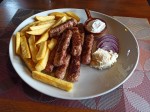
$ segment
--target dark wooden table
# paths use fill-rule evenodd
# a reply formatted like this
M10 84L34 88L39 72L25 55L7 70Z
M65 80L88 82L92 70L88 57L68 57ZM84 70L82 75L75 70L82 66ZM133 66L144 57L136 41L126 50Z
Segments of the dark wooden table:
M35 4L35 0L3 0L0 5L0 32L1 32L5 29L9 22L12 18L17 10L20 8L31 9L35 9L46 10L58 8L88 8L91 10L99 11L99 12L107 14L113 16L126 16L131 17L148 18L149 22L150 20L150 7L147 1L148 0L36 0L36 2Z

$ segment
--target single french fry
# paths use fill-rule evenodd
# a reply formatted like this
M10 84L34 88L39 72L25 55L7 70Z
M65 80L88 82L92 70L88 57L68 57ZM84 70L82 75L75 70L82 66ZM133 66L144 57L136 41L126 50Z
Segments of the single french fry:
M50 16L35 16L35 19L41 21L54 20L55 18L56 17L52 15Z
M38 50L35 43L35 36L33 35L31 35L28 40L30 51L31 51L32 59L35 63L37 62L36 57Z
M57 43L57 40L53 38L48 42L48 48L51 50L53 50Z
M34 71L32 73L32 77L37 80L42 82L53 86L61 89L69 92L70 91L72 90L74 85L73 84L73 83L62 80L51 76L43 73L42 72Z
M49 26L41 29L30 31L25 32L28 34L35 35L41 35L49 29Z
M67 20L66 16L61 17L63 18L58 19L54 25L51 27L53 28L67 21Z
M47 31L43 34L41 36L37 42L35 43L38 44L45 41L49 38L49 30Z
M52 12L52 13L48 15L50 16L55 16L57 18L61 18L65 16L66 16L66 14L62 12Z
M47 48L45 55L43 59L39 60L35 67L35 68L37 71L41 71L44 70L47 64L49 57L50 50Z
M36 56L36 59L39 60L43 59L45 55L47 48L47 41L43 41L45 42L40 43L40 47L38 52Z
M55 20L49 20L47 21L42 21L37 24L36 25L36 26L41 25L47 24L50 23L55 23L57 21Z
M25 58L21 55L20 54L21 58L28 68L31 72L34 71L35 71L35 64L31 58Z
M17 32L15 38L16 36L15 41L16 41L15 46L16 50L15 48L16 54L20 55L18 54L20 54L20 50L21 38L20 40L21 36L20 38L20 32Z
M68 14L67 15L75 19L76 19L79 23L80 19L74 12L69 11L64 13Z
M71 19L73 17L66 16L67 20Z
M48 23L46 24L34 26L32 26L31 25L30 30L39 30L40 29L49 27L53 25L55 23Z
M21 42L21 53L24 59L25 58L31 58L31 56L29 48L26 37L24 36L23 36L19 39L21 40L20 44Z
M48 15L54 15L56 18L57 19L61 18L65 16L67 19L68 20L72 18L70 16L66 16L68 15L62 12L54 12Z

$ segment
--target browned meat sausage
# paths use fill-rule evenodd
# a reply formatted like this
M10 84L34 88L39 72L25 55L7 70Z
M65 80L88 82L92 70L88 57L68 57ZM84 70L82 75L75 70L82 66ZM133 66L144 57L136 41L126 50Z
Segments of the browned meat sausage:
M84 43L85 32L83 23L78 24L77 26L79 30L82 42L82 46Z
M94 40L94 36L91 34L90 34L86 36L84 40L84 43L82 51L81 60L82 64L89 64L91 60L91 54Z
M81 39L81 43L83 47L84 41L85 33L80 33Z
M62 65L56 68L56 70L54 74L54 76L60 79L63 79L66 73L67 68L69 64L71 56L69 55L67 55L64 61L66 62Z
M51 73L53 71L54 65L52 63L48 63L46 66L46 69L45 67L44 72L49 73Z
M73 33L78 32L79 34L79 30L78 27L72 27L68 29L72 30Z
M80 56L72 56L70 62L69 69L68 67L68 72L66 76L66 80L72 82L78 81L78 80L80 73Z
M66 30L68 31L64 32L62 36L59 44L54 58L54 63L53 61L54 66L60 66L64 64L64 58L66 55L67 49L70 43L70 42L72 35L72 31L70 30Z
M57 36L58 36L64 31L68 28L72 27L77 25L77 21L75 19L71 19L65 22L66 23L61 24L56 27L52 29L51 29L49 33L50 37Z
M71 42L72 44L70 45L72 45L71 49L71 53L73 56L77 56L81 55L82 47L82 42L80 34L78 28L76 30L75 27L72 31L73 33Z

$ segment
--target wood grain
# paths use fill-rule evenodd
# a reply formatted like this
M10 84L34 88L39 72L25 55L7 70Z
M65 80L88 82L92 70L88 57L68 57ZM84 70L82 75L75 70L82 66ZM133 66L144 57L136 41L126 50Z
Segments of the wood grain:
M0 111L3 112L100 112L102 111L87 109L71 108L59 106L58 108L58 106L50 105L42 103L32 102L26 101L22 102L22 101L11 100L11 103L10 100L4 99L0 99Z
M20 8L31 9L46 10L58 8L88 8L88 9L97 11L113 16L126 16L131 17L148 18L149 22L150 20L150 16L149 11L150 13L150 7L147 1L147 0L107 0L67 0L36 0L36 6L35 4L35 0L3 0L1 4L0 5L0 27L0 32L5 29L8 24L14 15L16 11Z

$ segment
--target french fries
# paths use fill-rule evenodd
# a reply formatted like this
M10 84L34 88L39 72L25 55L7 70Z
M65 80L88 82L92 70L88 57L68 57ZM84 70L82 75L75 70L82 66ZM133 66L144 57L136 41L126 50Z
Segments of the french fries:
M71 91L73 87L73 83L68 82L57 78L51 76L43 73L41 72L36 71L32 71L32 76L33 78L42 82L53 86L61 89L67 91Z
M32 59L36 64L37 61L36 56L38 51L37 47L35 43L35 36L33 35L31 35L28 40L30 51L31 51Z
M40 39L35 43L38 44L45 41L49 38L49 30L47 31L41 35Z
M29 48L26 37L24 36L23 35L20 39L20 44L21 42L20 46L21 44L21 51L23 58L31 58L31 56Z
M40 29L49 27L53 25L55 23L46 23L46 24L35 26L31 26L30 29L33 30L39 30Z
M33 35L41 35L48 30L49 26L46 27L41 29L40 29L29 31L25 32L28 34Z
M69 19L73 18L77 20L78 21L80 21L80 19L75 13L71 12L54 12L46 16L35 16L34 19L35 21L31 22L33 23L28 24L18 32L16 33L15 38L15 52L23 61L26 65L28 69L32 72L32 76L33 78L42 82L48 84L66 91L71 91L73 88L73 83L67 82L67 81L56 78L51 75L52 76L43 73L43 71L46 67L49 60L49 57L52 50L54 49L58 42L57 43L57 39L53 38L49 38L49 32L52 28L56 27L65 22ZM50 73L53 74L53 73L54 72Z
M45 55L43 59L39 60L35 67L35 68L37 71L41 71L45 69L46 66L48 61L49 55L50 50L47 48Z
M43 59L45 55L47 48L47 41L40 43L40 47L38 52L36 56L36 59L39 60Z
M53 50L57 43L57 40L53 38L48 42L48 48L51 50Z
M80 19L74 12L68 11L69 12L65 12L68 16L73 18L77 20L79 23Z
M40 21L44 21L51 20L55 19L55 16L51 15L52 16L35 16L35 19Z
M23 36L25 35L27 30L32 26L36 25L36 24L40 23L40 21L36 21L34 22L33 22L29 24L22 29L21 28L20 35Z
M68 16L66 13L60 12L54 12L50 14L49 15L49 16L53 16L52 15L56 17L56 19L57 19L61 18L65 16L67 19L68 20L72 18L73 17Z
M50 20L46 21L41 21L35 25L39 26L37 25L43 25L49 23L55 23L56 20Z
M20 50L21 38L20 40L21 36L20 38L20 32L17 32L16 35L16 41L15 46L16 44L15 48L16 47L15 51L17 52L15 53L19 55L20 54Z
M54 12L48 15L51 16L55 16L57 18L61 18L68 15L64 14L66 13L58 12Z
M53 28L65 22L66 20L67 22L67 20L66 16L64 16L62 17L56 21L56 23L51 27Z
M26 31L27 34L34 35L41 35L47 31L51 29L50 28L55 24L55 21L43 21L45 22L41 21L43 22L38 22L37 25L32 25L27 28L31 30L30 31Z
M31 72L34 71L35 71L35 64L31 58L24 58L21 54L20 56L21 58L24 62L28 68Z

